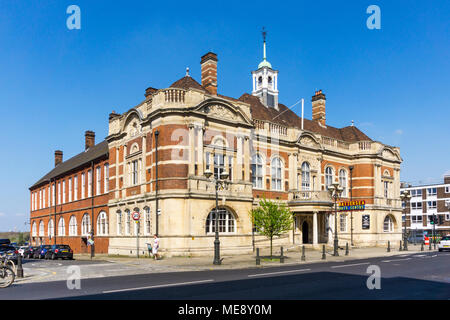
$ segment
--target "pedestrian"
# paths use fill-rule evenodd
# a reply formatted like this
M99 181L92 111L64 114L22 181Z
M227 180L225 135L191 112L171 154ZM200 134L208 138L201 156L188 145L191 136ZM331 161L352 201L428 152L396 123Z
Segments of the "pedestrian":
M153 257L154 255L155 260L158 260L159 256L158 255L159 243L160 239L158 238L157 234L154 234L154 241L152 249Z
M151 242L150 244L149 242L145 244L147 244L148 254L149 252L149 257L153 257L152 248Z

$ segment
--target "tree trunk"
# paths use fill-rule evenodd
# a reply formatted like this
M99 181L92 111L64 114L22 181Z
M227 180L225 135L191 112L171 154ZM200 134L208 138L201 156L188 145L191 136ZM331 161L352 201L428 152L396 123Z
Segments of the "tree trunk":
M270 237L270 258L272 261L272 241L273 237Z

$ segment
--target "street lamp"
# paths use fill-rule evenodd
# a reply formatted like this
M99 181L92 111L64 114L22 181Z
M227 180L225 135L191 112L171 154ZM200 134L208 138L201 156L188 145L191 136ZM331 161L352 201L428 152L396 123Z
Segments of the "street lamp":
M229 183L228 179L229 175L226 171L221 171L223 172L218 171L218 175L217 179L208 168L204 173L205 177L212 182L215 186L216 210L215 208L215 229L214 252L214 258L213 265L221 265L220 252L219 229L218 219L219 215L218 208L218 192L219 188L225 189Z
M335 210L334 237L334 251L333 256L338 256L338 240L337 219L337 200L341 195L343 191L343 188L338 184L340 183L334 183L328 187L328 190L331 196L334 200L335 206Z
M407 226L406 219L406 210L407 204L411 198L410 192L406 190L401 193L400 197L402 201L403 202L405 203L404 214L404 227L403 242L404 240L403 246L403 250L406 251L408 250L407 245L407 235L406 224Z

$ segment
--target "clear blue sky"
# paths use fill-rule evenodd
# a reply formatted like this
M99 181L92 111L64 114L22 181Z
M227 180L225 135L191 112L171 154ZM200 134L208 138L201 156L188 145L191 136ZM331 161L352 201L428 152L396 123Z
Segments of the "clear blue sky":
M327 123L337 127L350 125L351 121L374 140L400 147L403 160L402 181L440 181L445 172L450 172L449 154L450 120L450 1L255 1L196 2L192 1L78 1L0 1L0 102L3 138L1 149L0 230L29 229L24 223L29 217L29 186L54 167L54 150L62 149L66 160L84 149L84 130L95 130L97 142L107 136L108 115L112 110L123 112L139 103L147 86L163 88L185 75L185 67L190 67L192 76L200 82L200 56L209 51L217 52L219 58L218 73L219 93L235 97L251 90L251 74L262 58L261 29L264 25L268 31L268 59L279 72L280 103L290 106L303 97L306 101L306 117L311 118L310 98L316 89L322 89L327 96ZM377 4L381 10L381 30L369 30L366 26L367 6ZM81 10L81 30L67 30L67 6L77 4ZM293 110L300 113L299 104Z

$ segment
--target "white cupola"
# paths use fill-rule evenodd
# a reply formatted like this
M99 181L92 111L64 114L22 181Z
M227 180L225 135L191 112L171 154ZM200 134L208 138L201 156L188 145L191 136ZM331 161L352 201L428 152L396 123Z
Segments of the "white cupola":
M278 96L277 81L278 71L272 69L272 65L266 58L266 33L263 27L263 61L258 65L258 69L256 71L252 71L253 88L252 95L259 97L261 101L266 107L278 109Z

